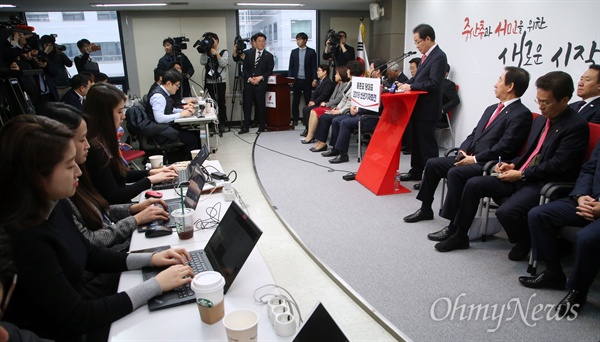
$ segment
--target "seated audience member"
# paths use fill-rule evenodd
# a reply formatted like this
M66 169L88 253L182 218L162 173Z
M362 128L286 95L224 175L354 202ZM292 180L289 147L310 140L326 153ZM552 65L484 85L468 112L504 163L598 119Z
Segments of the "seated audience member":
M465 185L455 217L451 221L448 228L452 234L449 238L434 245L437 250L443 252L469 248L468 231L474 219L480 198L488 196L496 199L505 198L496 212L496 217L506 232L511 243L515 244L508 256L510 260L518 261L527 258L531 245L527 216L528 211L538 205L540 190L547 181L572 181L576 179L589 141L589 126L568 104L574 90L572 77L561 71L554 71L542 76L536 80L537 94L536 100L542 115L534 119L524 154L510 161L504 161L493 168L498 176L481 176L470 178Z
M185 105L184 108L174 108L174 101L172 97L178 90L181 84L182 77L180 73L173 69L164 73L161 85L148 94L148 103L146 107L146 112L150 119L158 123L164 124L168 123L179 132L179 139L185 144L188 151L200 148L200 140L197 132L183 130L178 125L173 123L176 119L193 116L195 112L192 104Z
M400 66L397 62L393 62L388 65L388 67L386 73L387 75L386 84L384 84L384 87L390 88L394 83L403 83L407 81L408 81L408 77L400 70Z
M159 68L155 68L154 71L154 81L151 86L148 92L148 94L152 93L155 88L160 86L162 83L162 78L166 72L167 71Z
M315 137L317 141L316 145L309 150L313 152L322 152L327 150L327 138L329 133L329 129L332 124L337 125L332 122L339 120L343 120L345 115L350 115L351 100L352 94L351 80L353 76L360 77L364 72L364 67L361 62L354 60L347 63L347 74L350 81L343 98L337 106L326 112L319 118L316 130L315 131ZM331 142L338 138L332 133Z
M336 72L335 79L336 85L328 101L320 102L319 106L313 107L310 111L310 116L308 122L308 126L306 138L300 140L304 144L314 143L314 132L317 126L319 118L327 111L338 105L343 98L345 93L349 90L351 86L347 71L348 70L346 66L336 67Z
M600 123L600 65L589 65L589 68L581 77L577 85L577 96L583 100L575 102L570 105L579 115L589 122L596 123Z
M193 110L194 106L188 104L197 102L195 97L188 97L182 98L182 91L177 91L171 95L173 100L173 104L174 108L181 109L186 109ZM181 66L179 62L177 61L172 63L170 70L175 70L181 74L183 80L183 75ZM163 74L164 77L164 71Z
M99 73L95 75L95 82L98 83L109 83L109 79L107 75L104 73Z
M317 69L317 73L318 83L313 92L307 105L302 109L303 113L303 121L305 128L303 132L299 135L306 137L310 128L309 124L309 120L312 110L318 107L322 104L325 104L327 100L329 100L335 89L335 84L329 77L329 68L327 64L322 64ZM311 130L311 138L310 140L302 139L300 140L304 143L310 143L317 123L316 119L312 121L313 126Z
M79 74L72 77L70 82L71 86L71 89L65 93L65 95L61 98L60 102L71 105L82 111L85 98L90 88L93 83L92 79L88 76L84 74Z
M124 116L124 105L126 97L124 93L114 86L109 84L99 83L90 89L84 109L84 113L89 117L88 128L88 137L91 147L86 162L86 166L95 189L111 204L118 204L129 203L131 199L147 189L153 184L159 183L165 180L174 178L177 174L174 167L146 170L129 170L119 157L119 146L116 136L117 128L121 126Z
M329 151L323 152L321 156L328 157L336 157L328 161L331 163L343 163L349 161L348 152L351 135L354 130L358 128L359 121L363 130L373 130L378 122L378 118L360 118L361 114L381 115L381 106L379 111L375 112L366 110L355 106L351 106L349 115L345 115L338 120L334 120L332 124L331 133L330 144L333 148ZM383 68L386 66L386 62L380 59L375 59L370 65L370 74L371 78L381 78Z
M535 260L544 261L546 267L545 271L536 276L525 276L519 277L519 282L523 285L530 288L549 288L561 290L567 285L569 292L559 303L556 308L561 316L576 314L587 301L587 294L600 268L600 205L598 198L600 194L600 144L597 144L589 161L584 164L574 188L568 197L534 208L528 213L528 221L531 234L532 252ZM577 234L575 267L567 282L559 257L557 233L562 226L574 226L583 227Z
M414 213L403 218L405 222L410 223L433 219L432 205L436 189L442 178L447 178L448 184L448 191L442 208L440 212L441 217L452 220L456 214L465 184L470 178L482 175L484 165L491 160L511 160L519 154L525 142L532 123L532 115L529 109L523 105L520 98L528 88L530 77L526 70L515 67L506 67L494 86L495 96L501 103L494 103L485 109L477 125L472 132L460 146L457 157L444 157L432 158L427 161L422 182L417 198L422 202L421 208ZM439 232L433 233L428 236L430 240L442 241L448 238L453 232L446 227Z
M442 83L442 111L436 125L439 128L446 128L449 126L446 118L446 114L450 112L460 103L460 99L457 93L456 84L448 78L450 70L450 65L447 64L446 69L446 74L444 79Z
M409 62L409 69L411 76L411 78L415 76L421 61L421 58L416 57L416 58L411 59Z
M0 214L3 218L0 228L0 234L9 236L15 267L18 271L18 282L4 317L6 321L48 339L84 341L88 332L106 326L130 313L156 295L190 282L193 276L192 269L184 264L190 257L185 249L172 249L154 254L148 253L136 254L120 253L95 247L85 239L74 224L70 207L63 199L74 195L81 172L75 162L76 152L72 131L56 121L42 116L20 115L7 122L0 131L0 190L6 193L20 193L14 199L0 206ZM83 271L120 272L139 268L144 266L171 266L154 278L125 291L97 300L86 300L80 295Z

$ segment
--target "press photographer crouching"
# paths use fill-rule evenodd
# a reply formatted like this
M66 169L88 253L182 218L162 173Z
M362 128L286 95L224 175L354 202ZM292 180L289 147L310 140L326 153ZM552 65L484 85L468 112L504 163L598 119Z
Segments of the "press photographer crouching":
M218 110L218 116L220 124L219 135L225 132L224 126L227 122L226 107L226 100L225 96L229 53L226 49L219 51L218 47L219 41L218 35L211 32L207 32L194 45L200 54L200 64L205 66L205 88L213 99L217 102Z

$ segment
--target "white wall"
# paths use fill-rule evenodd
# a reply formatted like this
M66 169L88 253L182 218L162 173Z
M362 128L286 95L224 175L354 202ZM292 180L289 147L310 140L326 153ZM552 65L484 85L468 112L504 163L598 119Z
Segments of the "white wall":
M529 88L521 100L534 112L540 112L534 101L536 95L535 80L549 71L560 70L567 72L573 77L575 86L582 74L591 63L590 54L593 45L600 42L600 1L510 1L480 0L475 2L466 0L449 1L417 0L407 0L406 33L405 43L408 48L415 51L412 32L413 28L420 23L427 23L434 27L436 34L436 41L446 53L452 69L450 76L460 87L459 94L462 103L456 113L457 145L472 131L484 110L490 104L496 102L493 86L503 71L503 66L521 66L531 74L531 80ZM473 29L483 20L483 27L491 29L491 35L486 37L474 36L470 38L464 34L467 17ZM517 22L517 26L522 22L522 30L517 29L510 34L494 33L500 21L503 25L505 20L509 23ZM538 18L544 20L544 28L528 29L531 20L535 22ZM600 63L600 46L596 46L597 51L591 56L595 64ZM556 62L551 59L562 47L562 53ZM512 54L515 49L523 52L513 60ZM570 43L571 45L570 59L564 60ZM506 47L506 57L504 61L498 58ZM578 45L584 54L575 58ZM571 101L576 100L576 93Z

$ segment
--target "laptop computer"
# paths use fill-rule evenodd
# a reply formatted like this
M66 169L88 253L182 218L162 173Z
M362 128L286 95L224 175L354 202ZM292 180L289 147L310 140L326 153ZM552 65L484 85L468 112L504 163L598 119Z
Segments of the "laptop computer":
M318 302L308 318L300 328L292 341L295 342L345 342L349 341L342 331L321 302Z
M226 294L262 234L262 232L240 207L236 202L232 202L204 249L188 252L193 256L190 263L195 273L212 270L220 273L225 279L224 293ZM153 298L148 301L149 310L153 311L195 302L195 296L188 284ZM158 274L162 269L146 267L142 269L144 280L150 279ZM203 264L207 267L203 270L200 270L199 264Z
M199 201L204 185L206 182L203 174L200 170L198 165L195 165L192 172L193 176L191 177L187 191L184 200L184 206L195 210ZM181 198L171 198L173 199L164 200L168 207L168 211L170 214L173 210L181 208ZM176 227L175 222L171 216L170 217L169 221L162 223L166 227L172 228Z
M164 181L163 182L152 185L152 190L159 190L170 189L174 188L178 186L180 182L188 182L192 178L193 174L193 170L194 166L198 165L202 165L208 157L209 153L208 147L205 143L202 148L195 158L192 160L184 170L179 170L178 176L173 179Z

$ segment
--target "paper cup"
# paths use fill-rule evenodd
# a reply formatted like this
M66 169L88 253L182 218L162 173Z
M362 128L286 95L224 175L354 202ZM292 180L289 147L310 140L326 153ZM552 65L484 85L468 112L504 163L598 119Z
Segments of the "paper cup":
M206 271L200 273L195 276L190 286L194 292L196 297L196 301L201 318L204 323L212 324L222 319L224 315L224 290L225 280L220 273L212 271Z
M223 322L226 330L227 336L229 342L240 342L257 341L258 324L259 316L255 311L249 310L237 310L232 312L231 312L224 317Z
M195 210L190 208L185 208L184 210L180 209L175 209L170 213L174 220L176 225L176 230L178 235L180 239L184 240L192 238L194 233L194 221L193 217Z
M153 155L148 158L153 169L162 167L163 165L163 156L161 155Z

